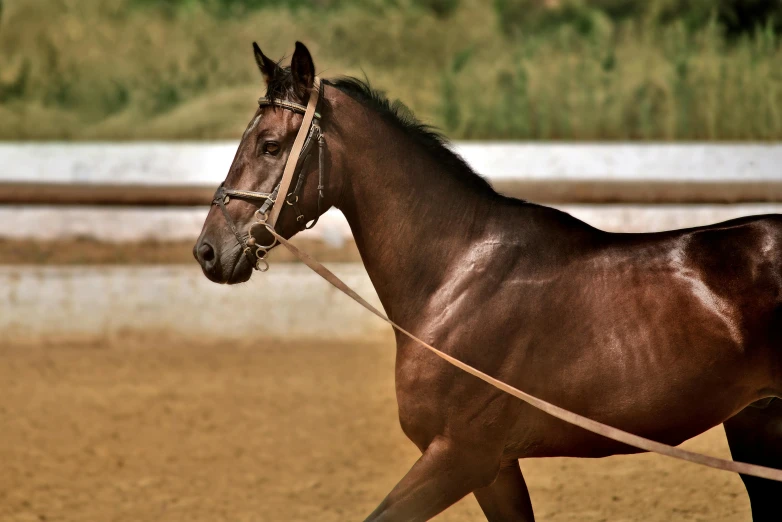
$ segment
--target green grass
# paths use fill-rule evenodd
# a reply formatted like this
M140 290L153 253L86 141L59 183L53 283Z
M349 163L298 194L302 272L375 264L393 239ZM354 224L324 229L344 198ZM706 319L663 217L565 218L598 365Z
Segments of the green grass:
M441 128L452 138L483 139L631 140L778 140L782 138L782 51L777 31L771 22L753 31L727 36L716 16L660 20L662 9L636 14L629 0L600 0L622 14L612 17L576 2L566 11L523 11L533 0L370 0L292 1L288 7L273 7L281 2L233 0L6 0L0 7L0 139L232 139L240 136L263 89L249 44L256 39L267 54L275 58L290 54L297 38L308 44L322 76L364 75L394 98L399 98L422 119Z

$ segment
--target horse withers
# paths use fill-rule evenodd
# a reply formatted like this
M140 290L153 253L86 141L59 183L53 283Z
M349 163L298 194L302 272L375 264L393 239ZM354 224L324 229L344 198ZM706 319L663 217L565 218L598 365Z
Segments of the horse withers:
M253 46L268 91L247 128L193 252L210 280L230 284L246 281L276 242L265 225L270 206L285 198L273 227L288 239L333 205L345 214L368 274L389 317L407 330L458 359L532 395L601 422L664 443L677 444L724 422L733 458L782 469L782 402L774 398L782 395L782 215L743 218L709 226L650 234L617 234L598 230L561 211L501 195L446 146L444 140L359 80L345 78L323 82L313 123L318 129L320 161L302 156L288 185L281 182L285 165L300 131L316 81L314 63L306 47L297 42L290 67L282 68ZM429 519L472 492L490 521L533 521L531 502L517 461L522 458L554 456L595 457L636 452L632 448L555 419L465 373L397 333L396 389L401 427L423 454L367 521L412 521ZM779 520L782 483L744 476L755 521Z

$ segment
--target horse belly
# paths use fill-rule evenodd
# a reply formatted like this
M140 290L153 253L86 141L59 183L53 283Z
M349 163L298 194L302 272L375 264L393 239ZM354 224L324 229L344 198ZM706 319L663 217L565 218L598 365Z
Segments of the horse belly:
M535 325L531 329L541 333L530 337L520 351L523 355L515 384L521 389L588 417L642 436L670 444L678 444L722 422L762 394L763 384L757 377L758 361L748 356L741 331L732 320L731 309L714 307L702 287L691 281L675 277L665 271L619 272L583 275L593 283L574 292L563 289L548 291L549 298L539 300L539 309L529 317L557 317L557 328ZM525 406L520 407L508 450L530 456L602 456L636 451L628 447L588 433Z

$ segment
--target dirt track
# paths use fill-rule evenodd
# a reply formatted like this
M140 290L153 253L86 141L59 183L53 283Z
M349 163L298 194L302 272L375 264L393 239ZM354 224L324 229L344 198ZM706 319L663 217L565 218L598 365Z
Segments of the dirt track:
M113 346L0 347L0 521L297 521L363 520L418 456L416 448L403 436L397 422L393 385L393 349L389 346L269 345L259 338L258 346L188 345L128 342ZM748 501L738 477L649 455L592 460L553 459L522 462L539 521L666 521L677 520L750 521ZM716 429L685 445L692 449L728 457L722 429ZM471 496L436 519L457 522L483 519Z

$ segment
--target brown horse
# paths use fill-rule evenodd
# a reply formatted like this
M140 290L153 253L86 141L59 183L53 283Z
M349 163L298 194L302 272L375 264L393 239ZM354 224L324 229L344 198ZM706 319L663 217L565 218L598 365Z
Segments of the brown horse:
M359 80L325 81L318 110L325 144L321 172L314 161L301 163L295 213L285 205L275 229L291 238L305 222L334 205L347 217L367 271L389 318L436 347L499 379L550 402L599 421L664 443L677 444L723 422L735 459L782 468L782 402L772 398L782 395L782 215L744 218L710 226L651 234L619 234L600 231L560 211L498 194L435 135ZM490 521L533 521L532 507L518 463L519 458L555 456L595 457L634 452L631 448L557 420L455 368L397 334L396 387L401 427L423 454L367 521L425 521L472 492ZM316 75L310 52L298 42L289 68L282 68L255 48L256 60L266 81L268 101L260 106L245 132L224 185L234 190L273 192L302 121L301 111L289 109L306 104ZM212 208L193 252L207 277L218 283L238 283L249 279L253 267L245 245L258 203L240 197ZM743 476L756 521L778 520L782 483ZM250 245L273 243L270 233L254 226Z

